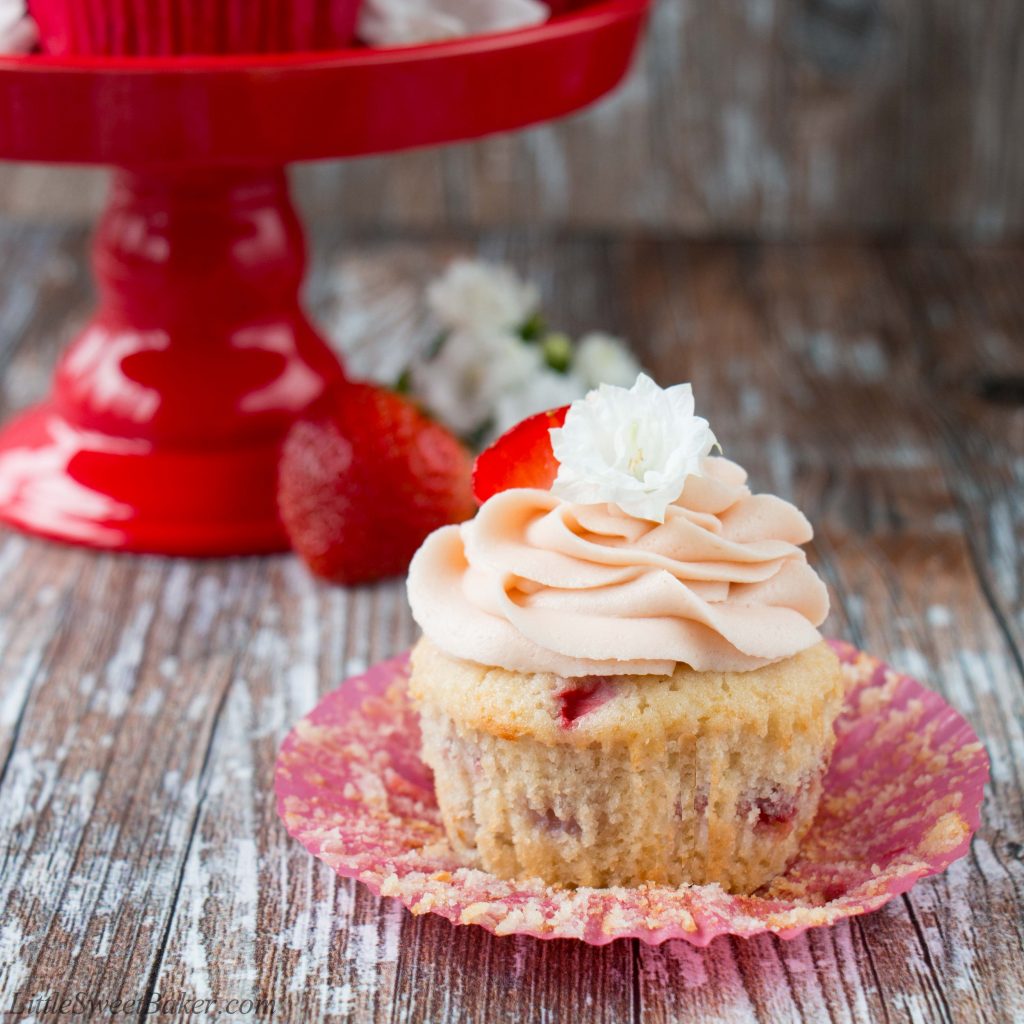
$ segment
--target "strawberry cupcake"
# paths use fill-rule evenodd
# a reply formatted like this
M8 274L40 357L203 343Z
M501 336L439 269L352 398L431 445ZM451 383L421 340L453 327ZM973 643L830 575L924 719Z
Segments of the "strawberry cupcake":
M359 0L138 0L29 0L28 9L38 26L42 49L53 55L146 56L315 51L347 46L354 37Z
M561 886L717 883L730 892L751 893L786 869L816 813L843 693L838 660L817 632L829 609L826 589L800 547L812 538L811 525L795 507L775 496L752 493L743 468L711 451L717 445L707 421L696 416L689 384L663 390L642 374L632 389L603 386L570 407L562 425L549 431L550 413L516 430L518 441L534 441L533 455L498 446L480 466L503 467L513 487L480 481L487 498L473 521L433 532L412 560L408 585L413 614L425 634L412 654L410 692L421 717L424 760L434 772L437 797L450 842L469 862L504 878L533 877Z

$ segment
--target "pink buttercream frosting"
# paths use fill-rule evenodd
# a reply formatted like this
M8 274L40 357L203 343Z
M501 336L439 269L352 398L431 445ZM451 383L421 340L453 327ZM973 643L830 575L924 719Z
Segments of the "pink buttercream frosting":
M812 538L812 528L798 508L775 496L751 494L744 469L722 457L705 458L700 476L691 475L661 524L630 516L611 504L573 504L545 490L511 489L489 498L472 521L433 532L415 555L407 587L414 617L430 640L452 656L513 670L575 676L602 674L670 674L679 662L701 671L745 671L788 657L821 641L818 627L829 612L827 590L799 547Z

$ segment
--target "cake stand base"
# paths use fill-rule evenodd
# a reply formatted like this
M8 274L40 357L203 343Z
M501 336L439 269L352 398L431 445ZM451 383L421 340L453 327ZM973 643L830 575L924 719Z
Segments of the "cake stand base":
M209 451L164 448L142 439L122 438L85 429L68 421L50 401L13 420L0 435L0 515L10 525L47 538L95 547L176 555L205 556L275 552L288 546L275 509L274 490L278 443Z
M125 551L207 556L265 552L287 548L275 503L278 451L288 427L342 372L337 358L307 320L298 300L306 262L302 230L289 198L283 170L223 170L119 172L95 241L94 264L100 298L96 314L59 361L50 398L10 423L0 434L0 519L16 527L54 539Z

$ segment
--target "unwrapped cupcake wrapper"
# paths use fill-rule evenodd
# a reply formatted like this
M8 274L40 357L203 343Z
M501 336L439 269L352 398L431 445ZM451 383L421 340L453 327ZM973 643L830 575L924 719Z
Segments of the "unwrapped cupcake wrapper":
M345 47L354 37L358 0L29 0L29 11L38 23L43 50L53 55L150 56L311 51Z
M379 664L326 697L288 736L278 758L276 781L278 809L290 834L342 876L358 879L381 895L396 897L415 914L433 912L459 924L479 924L495 934L523 934L541 938L575 938L598 945L631 936L653 945L676 937L703 946L722 933L747 937L768 931L788 940L808 929L875 909L965 854L978 823L989 759L970 726L936 694L848 644L832 643L843 664L848 695L837 725L837 743L817 818L789 869L754 896L728 895L718 885L558 889L537 880L507 881L465 866L447 842L429 772L419 758L419 723L407 695L407 656Z

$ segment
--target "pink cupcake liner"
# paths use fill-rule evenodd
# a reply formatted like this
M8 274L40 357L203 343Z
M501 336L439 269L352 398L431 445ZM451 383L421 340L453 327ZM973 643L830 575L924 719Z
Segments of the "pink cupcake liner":
M420 760L418 719L407 698L408 655L380 663L327 696L285 739L275 768L278 809L289 833L342 876L358 879L378 894L399 899L414 915L432 911L457 924L477 924L498 935L521 934L543 939L574 938L596 945L633 937L653 945L676 937L702 947L723 933L746 937L768 932L789 940L809 929L874 910L965 854L978 824L988 768L987 754L969 724L934 692L845 643L830 642L840 658L848 685L845 707L836 725L838 740L817 819L789 870L756 896L731 896L715 886L556 889L535 881L506 881L463 865L447 843L434 795L430 772Z
M359 0L29 0L29 11L38 23L43 50L54 55L142 56L314 51L348 46L354 37Z

